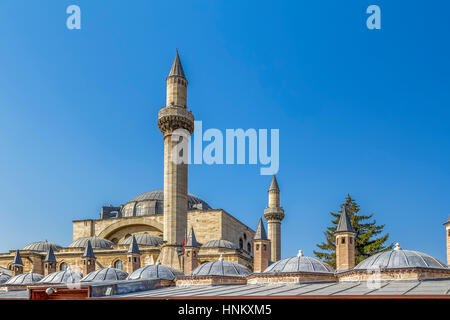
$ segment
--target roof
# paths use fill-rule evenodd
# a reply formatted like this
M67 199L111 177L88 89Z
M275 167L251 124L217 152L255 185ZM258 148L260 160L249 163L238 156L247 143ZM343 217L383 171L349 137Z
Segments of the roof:
M6 280L5 284L14 285L26 284L35 283L39 281L43 278L43 275L30 272L32 273L26 273L17 275L11 278L7 281Z
M394 250L382 252L374 255L364 260L355 267L354 270L381 269L411 268L449 269L446 265L437 259L427 254L421 252L409 250L403 250L398 246Z
M47 252L50 246L51 247L52 247L54 251L58 251L62 247L58 245L49 241L45 240L46 241L40 241L31 243L24 247L22 250L27 250L43 252Z
M263 273L294 273L298 272L321 273L329 273L334 274L334 269L330 265L315 258L303 256L303 255L300 249L298 256L280 260L270 265Z
M183 273L177 270L167 266L156 263L158 264L144 266L134 271L128 276L127 280L148 279L159 279L172 280L176 277L185 275Z
M342 211L339 221L336 231L336 233L341 232L354 232L354 230L351 224L350 218L348 214L346 205L344 205Z
M123 280L127 278L128 275L129 274L123 271L112 267L108 267L108 268L99 269L92 272L87 275L80 280L81 282L96 281L102 281L119 280Z
M97 249L102 249L109 248L113 247L114 243L110 241L100 237L92 236L94 237L86 237L80 238L72 242L68 247L73 248L86 248L86 247L89 241L90 242L92 246L92 248Z
M49 246L47 253L45 257L44 262L56 262L56 259L54 254L53 247L51 246Z
M276 177L274 174L270 185L269 191L271 190L275 190L279 191L279 188Z
M201 265L192 271L191 276L245 276L250 274L251 272L249 269L242 265L230 261L224 260L221 257L219 260L215 261L208 262Z
M162 238L155 235L150 234L146 233L141 233L137 234L134 234L136 241L139 246L158 246L164 243ZM132 237L128 237L119 244L124 245L130 245L132 241Z
M193 227L191 227L191 229L187 238L187 240L185 246L186 247L199 247L199 245L196 239Z
M23 266L23 264L19 250L17 250L15 254L14 259L12 263L12 265L16 265Z
M137 202L149 200L154 200L161 201L163 204L164 198L164 191L161 189L157 190L152 190L139 195L128 202L128 203L133 202ZM197 209L204 210L208 210L212 209L207 202L196 196L191 194L188 194L188 210L193 210Z
M70 268L65 269L67 270L58 271L50 274L46 276L41 280L38 282L43 283L79 283L83 276L80 271L75 271Z
M82 258L95 258L95 257L91 243L91 242L92 241L88 240L86 245L85 250L82 256Z
M5 273L0 272L0 284L4 283L10 279L11 277L11 276Z
M254 236L254 240L267 240L267 235L264 226L262 218L260 218L258 224L257 229Z
M173 297L214 297L218 296L223 297L229 296L248 297L266 296L267 298L281 296L342 296L355 295L363 297L366 296L389 295L405 296L416 295L450 295L450 279L441 279L437 280L428 280L416 281L396 280L382 281L376 284L372 282L361 281L347 282L322 282L302 283L288 284L290 283L274 284L247 284L225 285L188 286L172 287L163 287L151 290L122 294L114 297L129 298L140 298L152 297L156 298Z
M181 62L179 57L178 50L176 52L176 56L173 62L170 72L168 76L179 76L185 78L186 78L185 75Z
M140 250L139 249L138 244L134 235L130 238L132 238L128 251L128 253L136 254L140 254Z
M212 240L206 243L201 246L203 248L224 248L237 250L239 247L233 243L227 240L219 239L221 240Z

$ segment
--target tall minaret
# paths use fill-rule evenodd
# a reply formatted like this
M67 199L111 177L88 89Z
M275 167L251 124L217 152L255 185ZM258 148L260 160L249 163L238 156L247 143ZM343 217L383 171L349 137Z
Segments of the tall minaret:
M194 129L194 117L191 112L187 110L187 82L177 50L176 56L169 74L166 80L167 86L167 91L166 106L159 111L158 118L158 126L164 137L164 234L163 236L165 243L161 251L161 255L160 260L161 264L169 266L178 270L183 271L181 246L183 241L185 231L187 227L187 198L188 170L187 161L181 162L183 158L187 159L187 140Z
M277 261L281 259L281 222L284 217L284 209L280 205L280 190L275 176L274 174L268 193L269 193L268 200L268 207L264 211L264 216L267 222L268 230L268 237L270 241L270 257L273 262Z
M447 265L449 265L450 267L450 216L449 216L448 220L444 225L446 229L446 242L447 260Z

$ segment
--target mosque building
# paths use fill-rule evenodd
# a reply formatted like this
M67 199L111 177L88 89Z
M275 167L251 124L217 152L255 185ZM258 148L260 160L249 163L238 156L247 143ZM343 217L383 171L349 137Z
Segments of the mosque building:
M215 209L202 199L187 192L188 178L188 165L174 161L171 149L187 137L176 135L176 130L183 129L191 135L194 128L194 116L187 108L187 80L177 51L176 56L166 81L167 87L166 105L158 113L158 126L164 138L164 189L146 192L121 205L102 207L99 219L73 220L73 240L68 246L62 246L46 240L32 243L20 249L0 254L0 298L47 299L84 299L92 297L109 296L121 298L187 296L294 296L315 295L319 296L344 295L429 295L450 296L450 267L431 256L417 251L402 249L398 243L393 250L373 255L355 266L355 233L345 206L342 211L336 233L336 270L326 263L312 257L304 256L301 249L295 257L281 259L281 225L285 215L280 200L280 188L274 175L268 190L268 204L263 214L267 227L261 217L255 231L223 209ZM445 223L447 247L447 264L450 263L450 220Z

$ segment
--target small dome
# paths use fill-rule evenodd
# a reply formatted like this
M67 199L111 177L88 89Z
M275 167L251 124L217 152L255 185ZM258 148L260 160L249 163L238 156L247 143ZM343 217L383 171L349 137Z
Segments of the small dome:
M44 241L40 241L31 243L24 247L23 250L27 250L43 252L47 252L51 246L54 251L58 251L62 247L54 243L49 242L46 240Z
M12 277L7 274L0 272L0 284L2 284L9 280L10 279L12 279L10 278Z
M123 280L127 278L128 274L122 270L111 267L100 269L92 272L87 275L80 280L81 282L96 281L106 281Z
M68 269L52 273L48 275L38 282L45 283L79 283L83 276L80 272L69 269L71 268L66 268Z
M163 239L160 237L153 235L145 233L141 233L143 234L136 234L134 235L139 246L158 246L163 243ZM119 244L124 245L130 245L132 241L132 237L128 237L128 238L124 240Z
M422 252L407 250L402 250L398 244L397 244L394 250L379 253L372 256L359 263L354 269L356 270L379 269L387 269L410 268L421 268L444 269L449 269L446 265L435 258Z
M220 240L212 240L202 245L202 248L219 248L236 249L234 250L239 249L238 246L231 242L227 240L222 240L222 239Z
M108 240L98 237L94 236L92 237L84 237L76 240L71 243L68 247L73 248L84 248L86 247L89 240L90 240L93 249L102 249L109 248L113 247L114 243Z
M6 281L5 284L16 285L28 284L35 283L39 281L43 278L43 275L35 273L27 273L23 274L20 274L13 277Z
M301 249L297 256L280 260L270 265L263 273L295 273L299 272L320 273L334 273L334 269L326 263L314 258L310 257L303 256Z
M140 268L131 273L126 280L149 279L159 279L172 280L176 277L185 275L183 273L170 267L159 264L149 265Z
M219 260L205 263L201 265L192 271L191 276L245 276L251 273L249 269L242 265L229 261L223 260L221 257Z

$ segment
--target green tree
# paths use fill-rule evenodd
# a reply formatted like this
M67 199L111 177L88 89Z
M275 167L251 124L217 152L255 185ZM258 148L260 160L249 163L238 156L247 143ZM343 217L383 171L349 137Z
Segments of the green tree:
M366 215L362 215L358 214L360 210L359 205L352 199L350 195L347 195L346 201L340 205L340 210L338 213L330 212L333 218L332 222L332 226L328 227L324 233L326 240L316 246L323 251L314 251L314 254L320 259L326 262L336 268L336 258L335 251L336 247L335 240L335 233L342 210L343 206L347 206L347 210L352 226L356 232L355 239L355 263L357 264L374 254L392 249L393 243L386 246L385 244L390 234L381 235L385 226L386 225L376 225L376 220L371 220L374 214Z

